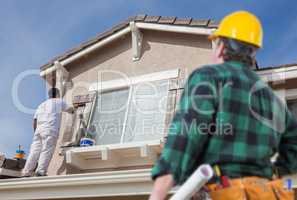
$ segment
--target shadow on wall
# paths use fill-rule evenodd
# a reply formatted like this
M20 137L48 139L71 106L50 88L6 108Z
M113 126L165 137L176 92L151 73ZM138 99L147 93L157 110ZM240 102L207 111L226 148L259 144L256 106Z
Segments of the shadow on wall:
M132 48L131 41L131 36L132 35L128 34L124 36L109 44L108 44L102 48L100 48L85 56L83 58L76 61L71 64L71 71L66 65L66 69L70 71L70 79L74 78L78 76L83 72L87 71L107 61L107 60L111 60L114 57ZM82 68L83 65L83 70Z
M129 59L131 59L131 64L139 64L132 61L132 53L131 49L132 47L131 38L131 34L129 33L104 47L97 50L72 63L71 66L65 66L70 72L70 79L74 78L78 76L82 73L91 69L127 51L129 51ZM207 49L211 49L211 42L208 41L207 36L199 35L187 34L167 32L154 31L150 30L146 30L142 32L144 36L141 56L142 56L147 52L151 50L151 43L155 43L166 44L176 46L184 46L196 48ZM108 69L109 66L104 66L104 69ZM162 51L157 53L162 54Z
M207 36L201 35L188 34L182 33L164 32L149 30L147 30L143 33L147 36L144 37L144 41L148 44L149 42L162 43L179 46L186 46L195 48L210 49L212 48L211 43L208 39Z

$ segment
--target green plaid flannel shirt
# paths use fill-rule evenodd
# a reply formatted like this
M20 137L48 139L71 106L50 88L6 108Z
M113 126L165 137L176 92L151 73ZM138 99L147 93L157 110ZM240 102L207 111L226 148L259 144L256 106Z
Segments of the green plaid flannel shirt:
M194 171L199 165L207 163L213 166L218 164L223 174L232 178L248 176L272 177L274 166L282 175L296 172L297 168L297 122L285 104L275 95L270 87L264 83L256 73L240 62L231 61L221 64L204 66L194 71L188 79L176 112L170 127L165 145L161 155L152 170L152 179L167 174L172 174L176 184L182 184ZM271 158L277 151L279 155L275 163L271 163Z

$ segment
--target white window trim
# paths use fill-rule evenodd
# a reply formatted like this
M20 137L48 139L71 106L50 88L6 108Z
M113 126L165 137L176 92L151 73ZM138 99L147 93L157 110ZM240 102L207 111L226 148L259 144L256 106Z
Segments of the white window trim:
M98 83L94 83L90 85L89 91L95 91L99 93L105 92L117 89L129 87L129 94L127 104L128 105L130 104L133 87L130 86L132 86L140 83L157 81L174 79L179 77L180 70L178 69L172 69L174 70L170 70L152 73L143 75L130 77L125 79L117 79L108 81L104 81L100 84ZM128 107L125 114L125 117L119 145L120 144L124 144L124 137L126 129L126 125L128 116ZM91 121L92 115L92 114L91 114L90 119ZM93 112L93 107L91 112ZM170 90L170 86L169 84L169 88ZM97 145L95 146L99 146L101 145Z
M174 70L170 70L152 73L138 76L127 77L125 78L99 82L92 83L89 88L89 91L95 91L102 92L125 87L128 87L139 83L156 81L168 79L178 78L180 70L178 69L172 69Z

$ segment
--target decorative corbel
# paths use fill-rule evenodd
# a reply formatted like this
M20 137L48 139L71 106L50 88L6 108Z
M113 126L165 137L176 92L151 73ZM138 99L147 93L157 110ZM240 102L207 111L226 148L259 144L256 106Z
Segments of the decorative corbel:
M132 45L133 57L133 61L137 61L140 60L142 51L142 47L143 35L139 29L136 25L135 22L130 22L130 26L132 35Z
M69 73L59 61L55 61L54 64L56 71L56 84L55 88L56 86L60 91L62 96L64 96L65 92L66 88L67 89L66 85L68 84Z

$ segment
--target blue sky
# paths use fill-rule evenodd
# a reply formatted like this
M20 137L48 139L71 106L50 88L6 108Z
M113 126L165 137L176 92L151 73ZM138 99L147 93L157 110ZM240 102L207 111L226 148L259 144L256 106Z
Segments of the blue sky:
M114 25L132 15L141 14L215 19L219 20L225 15L233 11L244 9L253 12L261 19L264 29L264 47L258 54L259 65L263 67L297 62L297 0L248 0L242 1L220 0L183 0L179 1L167 0L107 0L53 0L49 1L31 0L1 0L0 13L0 66L1 70L0 89L0 109L0 125L1 129L0 152L4 152L8 156L13 156L18 144L22 144L27 152L33 136L32 125L32 115L21 112L14 105L12 97L12 86L15 79L20 73L26 70L38 70L40 66L53 57L109 28ZM46 97L44 82L35 74L23 80L19 90L19 98L24 105L33 109L37 107Z

